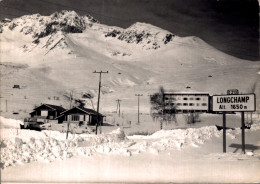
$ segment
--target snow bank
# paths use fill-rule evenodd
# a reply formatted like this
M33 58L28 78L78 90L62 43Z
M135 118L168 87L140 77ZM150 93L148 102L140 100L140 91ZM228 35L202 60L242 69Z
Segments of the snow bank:
M223 131L218 131L215 126L206 126L208 127L168 130L161 130L149 136L138 136L136 135L127 137L122 129L118 129L106 134L97 135L89 134L69 134L69 138L66 140L66 133L62 133L57 131L53 131L45 130L41 132L21 129L1 129L1 167L3 168L21 163L26 163L34 161L41 161L50 162L56 160L61 160L79 155L88 157L97 154L116 154L128 156L145 152L156 155L163 151L176 150L180 151L186 147L191 146L197 148L207 140L211 139L214 136L220 137ZM235 138L236 134L238 133L239 129L229 130L226 132L230 138ZM260 124L254 124L249 131L255 131L260 129Z
M50 162L54 160L61 160L79 155L84 156L90 156L98 153L105 154L118 154L128 156L142 152L147 152L153 154L158 155L160 151L168 149L174 149L181 150L184 146L191 145L196 147L198 143L202 143L214 135L218 135L219 133L215 127L204 127L199 129L175 130L169 130L167 131L163 130L159 131L150 136L141 136L143 137L132 136L126 137L124 131L120 128L107 134L95 135L86 134L74 135L70 134L68 139L66 141L66 134L55 131L51 131L47 130L40 132L28 130L6 129L1 130L1 164L3 168L14 165L18 163L26 163L34 161L43 161Z
M20 128L20 124L23 125L24 123L22 121L18 120L5 118L1 116L0 117L0 128Z
M22 130L12 129L1 129L1 164L3 168L13 165L17 163L28 163L34 161L43 161L50 162L54 160L61 160L75 156L79 155L88 156L92 155L95 153L102 153L106 154L111 153L120 154L124 155L131 156L131 154L126 148L133 144L125 136L124 132L120 129L105 135L89 135L85 134L79 135L70 135L66 141L66 134L55 131L48 131L48 130L40 132L28 130L20 129Z
M145 144L143 145L138 145L141 147L145 147L146 143L146 147L150 147L150 145L154 148L160 149L158 151L162 150L171 149L175 149L180 150L186 146L200 147L196 144L202 144L207 140L214 136L215 136L219 137L221 133L215 126L207 126L209 127L195 128L182 129L168 130L161 130L149 136L136 136L136 135L129 137L128 138L132 140L146 140Z

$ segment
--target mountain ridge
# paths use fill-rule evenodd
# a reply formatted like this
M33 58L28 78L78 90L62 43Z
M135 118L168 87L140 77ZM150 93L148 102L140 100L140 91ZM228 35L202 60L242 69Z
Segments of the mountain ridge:
M43 41L45 43L40 46L48 48L53 42L54 45L63 42L63 47L65 46L64 39L60 38L55 44L54 38L58 33L63 38L62 34L77 33L82 33L93 26L93 23L99 23L97 20L90 16L80 16L74 11L68 11L64 10L64 11L54 13L49 16L41 16L40 14L28 15L23 16L12 20L3 20L0 24L0 33L5 33L9 28L9 31L13 31L15 29L25 35L30 35L33 40L30 46L24 44L24 51L29 51ZM174 39L175 35L158 27L145 23L138 22L125 29L119 28L115 28L111 31L108 30L105 34L105 37L115 37L119 40L124 41L128 43L134 43L144 45L142 46L148 50L151 49L156 49L160 48L163 42L165 45ZM46 42L42 39L46 37L49 37Z

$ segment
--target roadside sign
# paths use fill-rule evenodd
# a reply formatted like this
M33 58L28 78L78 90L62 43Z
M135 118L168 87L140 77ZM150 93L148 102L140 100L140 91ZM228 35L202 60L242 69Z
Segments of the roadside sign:
M255 95L256 94L241 94L239 95L213 95L213 100L212 98L213 106L213 111L216 112L253 112L256 110Z

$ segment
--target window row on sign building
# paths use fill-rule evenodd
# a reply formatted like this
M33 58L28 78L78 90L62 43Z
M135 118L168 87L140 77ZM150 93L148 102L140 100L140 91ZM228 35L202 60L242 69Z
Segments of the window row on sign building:
M165 102L170 101L184 100L185 102L185 100L196 101L201 101L201 100L205 101L208 99L204 97L202 98L203 97L199 97L193 98L195 97L188 97L190 98L186 97L165 97Z
M165 93L164 96L164 108L168 113L168 111L173 112L171 111L178 112L208 112L209 110L209 93Z
M165 103L166 108L168 106L208 106L208 103Z

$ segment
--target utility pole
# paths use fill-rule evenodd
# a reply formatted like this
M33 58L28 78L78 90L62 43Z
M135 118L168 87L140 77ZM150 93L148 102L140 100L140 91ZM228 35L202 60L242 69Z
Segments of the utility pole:
M66 139L68 139L68 135L70 127L70 120L71 116L68 116L68 121L67 128ZM72 106L73 93L73 89L70 93L70 110Z
M138 126L140 124L139 111L139 97L144 95L142 94L135 94L135 96L138 96L138 124L137 122Z
M122 101L118 99L117 101L116 99L117 103L117 108L116 113L118 109L119 111L119 118L120 116L120 101Z
M98 96L97 111L97 116L96 131L96 136L97 134L97 130L100 123L99 120L100 119L99 116L99 110L100 96L101 82L101 74L104 73L108 73L108 71L104 72L102 70L99 72L95 71L92 73L99 73L100 74L99 81L99 87ZM101 126L100 128L100 134L101 132Z

